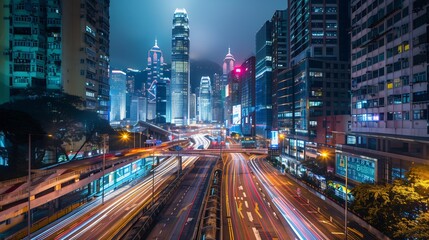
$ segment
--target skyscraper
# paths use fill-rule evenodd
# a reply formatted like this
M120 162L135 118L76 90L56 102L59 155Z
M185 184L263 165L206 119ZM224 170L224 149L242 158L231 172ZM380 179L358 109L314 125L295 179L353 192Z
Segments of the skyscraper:
M120 121L126 118L126 73L122 71L118 70L112 70L110 77L110 96L111 102L110 117L110 121Z
M38 0L27 4L21 1L12 1L8 7L2 7L2 11L9 10L10 18L6 19L2 18L2 30L3 34L8 35L10 40L1 44L10 44L3 53L7 53L10 57L10 63L6 62L9 71L1 77L10 80L10 95L12 98L21 96L24 89L36 89L44 91L49 90L62 90L63 84L61 80L62 42L61 44L62 29L62 14L60 5L58 1L48 0L42 1ZM49 11L35 11L33 9L49 9Z
M244 136L255 136L255 57L253 56L245 60L245 62L240 66L243 71L241 81L241 111L242 111L241 115L243 119L241 122L241 131Z
M86 102L86 108L95 111L103 118L108 119L109 111L109 60L109 36L110 32L109 15L109 10L110 0L102 0L98 1L88 0L75 1L63 0L61 2L63 11L61 45L63 50L62 55L61 75L65 92L83 98Z
M378 1L352 1L352 20L351 33L352 37L351 60L352 119L351 126L352 133L347 134L347 143L343 147L343 152L336 157L352 158L368 166L368 160L372 165L373 174L372 178L379 182L390 182L395 179L404 177L404 173L415 163L428 163L428 139L429 135L428 120L428 103L429 55L428 24L429 5L428 1L420 0L414 1L408 0L402 1L392 0Z
M222 95L222 90L221 85L222 87L221 79L221 75L220 75L216 73L213 76L213 86L212 105L212 120L213 122L222 123L223 119L223 114Z
M279 131L285 133L284 145L285 149L284 153L290 158L285 158L295 170L298 162L306 159L309 146L314 145L317 138L317 130L320 125L327 126L327 121L317 122L322 115L334 120L333 116L350 114L349 88L350 84L349 65L350 42L348 33L349 25L349 7L350 1L337 0L325 1L310 1L304 2L289 0L288 5L289 28L287 50L289 57L289 63L286 70L281 71L277 77L277 87L278 125ZM328 145L335 145L331 136L333 130L326 127L325 140L317 144Z
M157 92L157 85L163 78L163 71L164 61L162 52L160 48L158 47L157 40L155 40L155 45L149 50L148 55L148 63L147 67L148 73L148 78L146 84L147 107L147 120L154 120L156 117L157 108L156 110Z
M189 38L189 22L187 13L185 9L176 9L174 13L172 33L172 55L171 78L171 109L172 115L171 117L172 123L179 125L188 125L190 112L189 111L190 82L189 75L189 47L190 43Z
M272 38L271 34L272 30L272 24L270 21L266 21L256 35L256 56L255 97L256 136L268 138L271 130L272 118Z
M2 104L9 101L10 91L10 83L9 65L10 63L9 58L9 54L11 53L9 44L10 40L9 28L10 22L10 8L5 6L10 6L10 0L4 0L3 7L0 7L0 19L3 19L0 22L0 52L4 54L0 54L0 104Z
M288 21L288 14L287 10L277 10L274 14L271 20L272 24L272 90L272 126L273 130L278 128L278 103L277 99L278 79L279 74L282 70L286 69L289 63L288 58Z
M227 86L228 84L228 77L230 73L234 70L235 64L235 59L231 52L230 48L228 48L228 52L225 57L223 62L222 69L223 73L221 77L221 103L225 103L228 92ZM222 121L223 124L226 124L226 122L229 118L229 113L227 108L223 108Z
M199 96L198 109L199 107L199 119L201 122L210 123L212 119L212 106L211 102L212 98L212 89L210 77L206 76L202 76L204 77L201 77Z
M0 84L8 82L10 89L10 94L12 98L23 96L24 90L28 89L40 91L63 91L68 94L80 97L84 100L86 109L96 111L102 118L109 119L109 34L110 30L109 19L109 10L110 0L93 1L89 0L74 1L62 0L33 0L31 1L6 1L11 4L2 3L2 21L0 28L2 39L2 55L7 57L0 57L1 66L0 73ZM2 96L0 102L8 99Z

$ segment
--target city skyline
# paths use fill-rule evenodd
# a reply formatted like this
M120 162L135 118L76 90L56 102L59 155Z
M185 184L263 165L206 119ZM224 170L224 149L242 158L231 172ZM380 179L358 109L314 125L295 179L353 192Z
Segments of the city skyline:
M147 65L146 53L153 45L153 39L157 38L159 47L165 52L165 62L171 62L171 15L177 7L187 9L190 20L190 28L192 32L192 45L190 55L190 59L206 59L221 64L224 58L226 49L230 47L239 64L255 53L254 47L255 41L254 34L272 14L276 10L286 9L288 1L276 0L270 0L270 4L255 0L248 1L240 0L231 2L224 0L212 2L186 1L182 0L171 2L165 0L157 1L132 1L125 5L115 1L111 1L111 30L110 34L111 48L111 68L122 69L129 67L142 69Z

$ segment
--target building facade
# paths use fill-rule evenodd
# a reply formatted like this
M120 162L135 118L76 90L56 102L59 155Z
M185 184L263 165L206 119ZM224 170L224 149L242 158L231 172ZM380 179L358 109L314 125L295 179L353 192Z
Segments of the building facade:
M202 122L207 123L211 123L212 119L212 103L211 105L212 97L212 88L211 81L210 77L206 76L202 76L201 79L199 91L199 100L198 104L199 112L199 121Z
M147 76L148 78L146 82L146 95L148 103L147 110L147 120L155 120L157 113L157 85L163 78L163 74L164 60L162 52L157 43L157 40L155 40L155 45L149 50L148 55L148 60L147 68L148 72Z
M188 125L190 116L190 108L189 104L190 90L189 61L190 42L189 37L189 21L187 13L185 9L176 9L174 13L172 33L172 55L171 78L171 113L172 123L179 125Z
M255 112L256 136L263 138L269 138L272 127L272 56L272 24L270 21L266 21L256 35L256 65L255 69L256 73L255 80Z
M289 66L288 33L288 10L277 10L274 14L271 20L272 26L272 34L271 32L272 40L272 89L277 89L278 85L278 77L280 72L285 69ZM272 130L278 130L278 113L277 90L272 90Z
M223 115L224 109L223 111L222 100L222 88L221 75L216 73L213 76L213 85L212 106L212 121L216 123L222 123Z
M241 125L241 131L243 136L250 136L254 137L255 135L255 74L255 57L253 56L245 60L246 61L240 66L243 71L241 79L241 114L242 118Z
M369 160L374 168L372 178L379 182L390 182L395 179L402 177L413 163L423 163L428 164L429 144L428 111L428 79L429 75L428 60L428 31L429 23L427 19L429 11L429 3L425 1L396 1L392 0L382 1L357 1L352 1L352 24L351 28L352 42L351 66L352 114L351 133L346 135L347 143L343 146L342 151L337 153L337 158L345 157L350 165L357 154Z
M103 118L108 119L110 107L109 90L109 64L110 60L109 55L110 13L109 15L110 0L93 1L91 0L82 0L74 1L62 0L61 3L63 11L61 44L62 48L61 76L62 78L64 91L69 94L81 97L86 100L86 108L97 112Z
M2 6L3 11L9 10L9 19L2 19L3 31L7 30L4 34L9 36L8 47L6 52L9 59L4 66L8 67L7 77L10 83L10 94L11 98L18 98L26 94L23 92L27 89L33 89L42 91L51 90L62 91L63 83L61 77L62 71L61 64L63 56L62 51L62 34L64 34L62 24L62 8L60 2L51 0L47 1L38 0L27 3L20 1L10 1L8 7ZM9 23L9 28L5 25Z
M10 98L10 75L9 70L11 62L9 57L11 53L10 41L10 37L9 30L11 21L10 18L11 11L10 8L10 0L3 0L4 4L0 8L0 19L3 19L0 22L0 52L4 54L0 54L0 104L4 103L9 102Z
M309 1L305 3L294 1L289 1L287 13L289 19L288 34L289 38L287 44L289 63L286 69L277 73L277 117L278 129L285 137L282 144L285 164L295 170L300 163L309 157L308 152L314 151L313 147L333 144L327 134L318 132L321 124L326 124L327 120L319 122L320 117L333 120L333 116L350 114L350 75L349 70L350 42L348 33L349 25L349 1L331 0L333 1ZM320 138L320 134L326 136L323 142L315 142Z
M228 123L229 118L229 114L230 114L228 109L224 107L222 109L222 105L225 103L229 93L229 89L227 88L228 84L228 78L230 73L234 70L235 64L235 59L231 52L230 48L228 48L228 52L224 59L222 67L222 73L220 85L221 91L221 100L220 100L222 111L221 121L225 126L231 123L230 120Z
M110 121L120 121L126 119L126 92L127 94L126 87L126 73L122 71L118 70L112 70L110 77L110 96L111 102L110 107L111 105L110 114Z

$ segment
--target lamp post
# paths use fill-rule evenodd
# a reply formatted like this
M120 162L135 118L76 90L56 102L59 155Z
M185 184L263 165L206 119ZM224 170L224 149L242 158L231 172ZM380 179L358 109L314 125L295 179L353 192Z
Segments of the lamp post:
M27 230L28 235L28 239L32 239L30 238L31 232L31 134L29 134L28 137L29 144L28 151L28 232Z
M154 153L152 149L152 207L154 204L154 186L155 170L155 161L154 156L153 152Z
M348 208L347 210L348 200L348 193L347 195L348 189L348 159L346 156L345 163L345 207L344 211L345 217L344 217L345 235L345 239L347 240L348 236L347 222Z
M28 239L31 239L31 166L32 168L31 163L32 156L31 152L32 146L31 148L32 139L32 135L37 135L53 137L52 136L51 134L33 134L29 133L28 136L28 143L29 141L28 148L28 183L27 181L28 189L28 217L27 222L28 226L27 227Z
M106 144L106 140L104 135L103 137L103 157L102 172L102 176L101 180L102 184L102 205L104 205L104 201L105 187L104 183L105 169L105 160Z

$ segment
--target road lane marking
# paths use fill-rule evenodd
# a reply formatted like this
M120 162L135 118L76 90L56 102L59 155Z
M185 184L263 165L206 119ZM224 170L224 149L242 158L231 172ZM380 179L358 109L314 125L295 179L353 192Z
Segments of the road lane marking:
M246 208L249 208L248 203L246 200L245 203Z
M262 217L259 211L259 208L258 203L255 203L255 211L262 220Z
M242 202L240 202L239 205L238 209L237 209L239 214L243 219L244 217L244 216L241 211L242 209Z
M246 197L247 197L245 192L243 192L243 196Z
M331 234L336 235L344 235L344 232L331 232Z
M252 227L252 229L256 239L259 240L261 240L261 237L258 230L254 227Z
M349 230L353 232L362 238L363 238L364 235L362 233L355 229L350 227L348 227L348 231Z
M247 212L248 217L250 222L253 222L253 217L251 213L252 212Z

